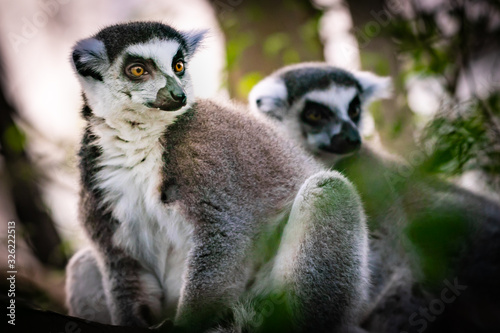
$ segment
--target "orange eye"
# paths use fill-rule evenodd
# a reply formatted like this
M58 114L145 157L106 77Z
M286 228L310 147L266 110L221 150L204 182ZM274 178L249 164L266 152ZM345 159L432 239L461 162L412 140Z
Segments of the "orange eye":
M183 71L184 69L184 65L183 61L179 61L175 63L174 67L174 71L177 73L179 73Z
M133 76L138 77L144 75L145 71L145 69L141 66L140 66L137 65L130 68L130 72Z

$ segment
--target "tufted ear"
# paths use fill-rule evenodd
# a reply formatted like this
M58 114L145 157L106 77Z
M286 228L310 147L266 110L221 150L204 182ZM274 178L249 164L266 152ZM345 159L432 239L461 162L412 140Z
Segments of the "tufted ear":
M374 74L370 72L354 72L353 74L360 84L363 89L363 92L361 96L362 102L364 104L374 101L379 99L388 98L392 95L392 81L390 77L381 77Z
M188 58L192 57L196 51L203 43L203 41L207 35L208 31L209 30L193 30L195 31L181 32L181 33L184 38L186 41L188 50L186 51L188 52L187 57Z
M286 87L283 81L276 77L268 77L255 85L250 92L248 98L251 109L270 116L280 120L283 118L289 106L287 98L288 95Z
M90 38L79 41L74 47L72 54L72 62L78 74L83 77L89 77L95 80L103 81L102 75L109 64L108 58L106 52L105 46L103 42L94 38Z

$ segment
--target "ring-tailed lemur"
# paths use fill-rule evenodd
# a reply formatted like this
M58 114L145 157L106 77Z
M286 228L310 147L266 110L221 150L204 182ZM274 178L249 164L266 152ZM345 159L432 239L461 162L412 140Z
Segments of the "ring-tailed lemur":
M421 322L419 314L447 286L439 284L436 291L424 288L420 281L425 280L420 254L424 253L438 262L446 263L460 261L453 269L449 279L459 278L461 285L466 284L470 291L474 285L476 296L481 295L480 301L498 299L500 289L494 281L500 279L500 208L492 202L454 186L439 181L401 175L402 171L409 170L401 162L378 151L368 143L362 145L359 127L363 109L370 101L390 95L390 80L365 72L351 72L320 63L305 63L286 67L265 78L252 89L249 98L251 108L274 119L279 128L304 147L326 166L334 167L343 172L352 180L359 190L369 217L368 225L371 232L371 247L372 287L370 293L370 305L363 319L363 327L371 331L382 332L421 331L424 325L436 324L434 320ZM439 231L448 228L454 232L438 246L423 240L417 248L407 238L408 233L415 239L413 234L426 228ZM471 327L478 330L481 324L473 323ZM465 316L459 316L462 323L468 322ZM394 174L397 182L393 184L391 178ZM436 332L443 328L436 325ZM442 256L450 256L449 262ZM450 267L438 267L444 271Z
M366 298L369 275L367 264L368 249L364 213L357 193L348 181L337 172L325 170L297 146L282 137L265 117L250 114L240 107L193 99L188 64L202 38L203 33L183 33L161 23L137 22L107 27L92 37L78 42L74 48L72 58L83 92L84 101L83 116L87 123L79 155L81 172L81 219L93 247L81 251L72 258L67 271L67 293L70 314L88 319L134 326L148 326L172 315L175 326L190 332L199 332L210 329L235 332L293 331L312 332L334 331L350 324Z

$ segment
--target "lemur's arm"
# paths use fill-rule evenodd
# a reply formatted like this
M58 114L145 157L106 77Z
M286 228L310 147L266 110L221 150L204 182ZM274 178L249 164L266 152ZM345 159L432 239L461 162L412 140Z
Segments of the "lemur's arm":
M224 316L242 293L245 287L248 271L244 260L248 260L252 242L248 234L245 230L245 222L227 219L227 215L207 205L203 221L197 222L195 232L193 249L188 260L188 268L175 322L175 325L194 332L202 331L208 328L207 325L214 324Z

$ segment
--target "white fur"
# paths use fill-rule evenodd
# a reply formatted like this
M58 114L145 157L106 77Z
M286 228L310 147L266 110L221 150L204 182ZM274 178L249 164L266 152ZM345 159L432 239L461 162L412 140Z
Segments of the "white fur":
M277 77L270 76L263 80L253 87L248 97L250 106L253 111L262 112L268 112L273 110L276 108L275 101L287 101L287 91L286 87L281 79ZM261 99L261 105L259 108L257 105L257 100Z
M308 186L307 180L301 187L294 201L287 224L285 227L278 252L274 261L274 265L271 272L271 282L273 286L278 286L283 285L284 282L294 282L289 280L294 276L294 270L297 263L297 259L300 249L299 245L303 243L308 228L312 220L310 215L313 210L307 209L301 205L305 200L303 195L306 187Z
M190 246L191 227L179 213L178 208L174 206L166 207L160 200L162 157L163 148L158 139L163 133L166 127L164 122L149 123L147 131L131 130L129 124L116 122L114 129L105 122L95 125L95 131L99 138L99 143L103 149L103 153L100 164L103 168L98 174L99 187L105 191L104 202L111 205L113 216L120 222L120 226L114 236L113 240L117 246L124 248L149 269L154 272L163 287L167 297L167 303L175 303L180 294L184 265ZM129 142L123 142L115 137L121 137Z
M357 71L359 72L353 72L353 74L360 84L365 92L362 97L363 97L362 104L379 99L387 98L391 97L392 93L392 81L390 77L381 77L369 72Z
M330 135L327 135L329 134L325 132L321 132L316 134L308 133L307 134L307 142L310 146L314 147L318 147L322 145L324 145L328 146L330 143Z

